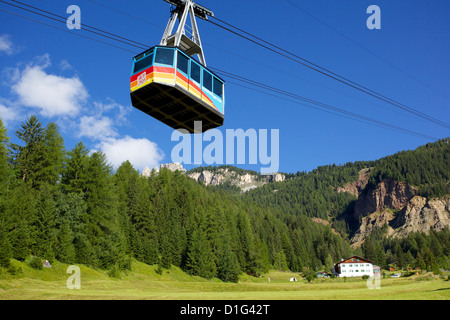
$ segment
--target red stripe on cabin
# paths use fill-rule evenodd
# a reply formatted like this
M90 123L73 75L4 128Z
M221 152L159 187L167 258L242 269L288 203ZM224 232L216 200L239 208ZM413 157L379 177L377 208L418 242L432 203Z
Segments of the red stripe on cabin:
M130 77L130 82L136 81L140 74L141 74L145 72L148 74L155 72L174 74L175 74L175 69L170 67L151 66L151 67L148 68L143 70L140 72Z

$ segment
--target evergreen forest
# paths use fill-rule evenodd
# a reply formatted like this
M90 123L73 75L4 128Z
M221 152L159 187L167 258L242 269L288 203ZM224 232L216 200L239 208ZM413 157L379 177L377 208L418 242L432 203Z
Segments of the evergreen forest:
M57 125L52 122L44 126L36 116L30 116L15 133L19 144L10 143L8 133L0 119L0 266L8 269L10 258L23 261L32 257L45 260L84 265L115 272L130 269L132 258L157 267L161 271L175 265L188 273L210 279L215 277L228 282L237 282L241 273L258 276L270 269L300 271L330 270L336 261L354 254L364 255L383 266L394 261L406 265L418 263L425 268L448 268L450 253L450 230L413 235L401 240L387 239L381 230L373 234L361 248L351 249L348 237L354 227L345 217L355 200L351 194L335 192L337 187L356 179L361 168L370 168L373 172L370 183L374 184L385 176L411 182L426 196L440 196L449 194L449 147L444 140L376 161L325 166L308 173L302 172L287 175L287 181L268 184L245 194L238 192L233 188L211 188L189 178L178 171L174 172L165 169L149 177L144 177L127 161L114 171L102 152L90 150L81 142L67 151ZM333 226L314 222L312 216L332 222Z

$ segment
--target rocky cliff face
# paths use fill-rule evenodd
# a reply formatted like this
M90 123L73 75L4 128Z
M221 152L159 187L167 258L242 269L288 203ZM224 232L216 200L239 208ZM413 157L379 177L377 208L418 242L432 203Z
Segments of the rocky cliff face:
M160 167L156 167L152 169L151 169L148 167L145 168L142 173L143 176L150 177L152 173L154 174L158 174L161 169L167 169L173 171L179 171L183 173L184 173L187 171L180 163L176 162L175 163L165 164L161 164Z
M370 175L370 169L368 168L360 171L358 180L354 182L346 184L344 187L339 187L337 188L337 192L347 192L352 194L357 197L358 197L365 188L367 185Z
M403 182L399 182L392 179L385 179L373 188L367 184L370 174L370 170L366 169L360 172L358 180L343 187L337 189L338 192L349 192L357 197L355 204L352 218L360 222L359 227L350 240L354 247L360 246L373 231L387 225L387 232L386 236L403 238L412 232L422 232L427 233L432 229L437 231L441 230L450 225L450 196L439 199L428 199L424 197L418 196L418 189Z
M450 197L446 197L441 199L429 199L419 196L415 196L407 202L405 206L397 212L393 213L392 210L385 210L381 212L375 212L363 218L359 228L351 240L352 245L356 247L360 246L368 235L377 228L381 228L387 224L387 236L398 238L402 238L413 232L421 232L428 233L432 230L439 231L443 229L447 226L450 227Z
M206 170L199 172L188 173L189 177L195 180L204 182L207 185L214 185L216 186L228 182L233 185L238 187L245 192L252 189L263 185L270 182L277 182L286 180L283 174L278 173L270 175L258 175L248 173L242 174L236 172L229 168L221 168L214 172Z
M450 226L450 197L446 197L441 199L429 199L418 196L411 199L408 203L395 217L390 224L394 230L392 236L397 237L404 237L413 232L423 232L428 233L431 229L438 231L443 229L447 226Z
M279 182L285 180L285 175L278 173L267 175L262 175L246 173L242 174L235 171L229 168L220 168L214 172L208 170L204 170L200 172L187 172L180 163L173 163L169 164L163 164L158 168L151 170L147 167L142 173L143 176L151 176L152 172L156 174L162 169L166 168L172 171L179 171L187 174L187 176L197 181L201 181L206 185L210 185L217 186L226 183L239 187L244 192L271 182Z
M408 202L411 199L418 194L418 190L415 188L403 182L399 182L391 179L386 179L381 182L373 189L364 191L360 193L358 199L355 204L354 214L354 218L357 219L362 216L366 216L374 212L378 212L382 211L386 208L390 208L396 210L403 208Z

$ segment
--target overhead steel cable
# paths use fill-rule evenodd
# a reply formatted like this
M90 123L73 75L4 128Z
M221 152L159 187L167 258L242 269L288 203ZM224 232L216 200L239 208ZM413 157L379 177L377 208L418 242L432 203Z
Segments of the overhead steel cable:
M283 96L291 98L311 104L318 106L325 109L349 116L357 120L361 120L367 123L371 123L384 128L395 130L395 131L414 135L424 137L428 139L432 139L436 140L438 138L427 135L411 130L403 128L378 120L349 111L336 107L308 98L299 95L288 91L264 84L250 79L227 72L216 68L211 68L217 73L221 75L256 87L276 93L280 94Z
M368 123L381 127L412 135L424 137L430 139L437 140L437 138L410 130L393 125L368 117L364 116L342 109L304 97L291 92L273 87L247 78L215 68L210 68L219 73L238 81L255 86L265 91L263 93L271 95L269 92L273 92L282 95L282 97L276 96L279 98L289 101L287 98L291 98L318 106L324 111L336 114L336 111L341 116ZM96 41L100 43L135 53L138 53L92 38L64 29L27 17L6 10L0 9L1 11L16 15L32 21L46 25L69 33ZM139 44L130 39L124 38L134 47L140 48ZM103 34L104 30L96 29L100 31L98 35L110 38ZM54 19L52 19L64 24L67 22ZM26 10L26 11L30 12L30 10L16 6L17 8ZM256 90L242 85L240 86L252 90ZM318 108L306 104L306 106L316 109ZM6 1L0 0L1 3ZM41 15L43 14L37 13L37 14Z
M268 50L284 57L304 66L339 82L387 103L423 119L434 123L444 127L450 130L450 125L444 122L390 98L344 77L318 65L291 52L246 31L216 17L211 17L214 19L220 22L220 23L215 22L210 19L206 20L219 27L244 39L260 46Z
M142 19L142 18L135 15L130 14L114 8L110 6L97 2L99 1L87 0L90 2L98 6L99 6L103 7L120 14L127 16L131 18L145 23L157 28L161 28L161 26L154 23L146 19Z
M71 31L66 28L60 28L50 24L31 18L17 13L6 10L0 8L0 11L13 15L26 19L30 21L38 23L52 28L66 32L70 34L88 39L95 41L99 43L125 51L136 54L139 52L134 51L115 45L106 42L90 37L83 35L84 34L75 33Z
M0 2L17 8L28 12L42 16L52 20L66 24L67 18L50 12L21 2L19 1L11 0L17 4L10 3L4 0L0 0ZM141 49L144 50L149 47L147 45L134 41L128 39L106 31L96 28L86 24L79 24L78 22L78 26L83 28L85 31L99 35L121 43L126 44L130 46L140 46Z
M336 90L314 82L309 79L306 79L298 76L298 74L294 75L280 69L275 68L272 66L266 65L260 62L250 58L241 56L236 54L236 52L232 52L222 48L212 45L209 42L206 46L222 51L228 54L233 55L246 60L262 65L267 68L270 68L278 72L284 73L294 77L313 84L327 89L333 91L350 96L357 99L376 106L382 108L387 108L387 106L377 105L372 102L366 101L351 95L347 93L340 92ZM146 23L151 25L154 27L162 28L163 26L159 25L159 26L151 22L150 21L129 13L104 4L97 1L91 0L87 0L94 4L105 8L138 21ZM202 45L205 45L204 41Z
M443 93L424 82L418 79L409 73L403 70L386 59L377 54L363 45L348 36L334 27L322 20L317 17L304 9L297 4L290 0L284 0L289 3L296 8L328 28L341 36L355 45L359 47L375 57L380 60L389 65L393 68L414 80L422 85L435 92L443 96L444 98L449 99L449 97L443 94Z

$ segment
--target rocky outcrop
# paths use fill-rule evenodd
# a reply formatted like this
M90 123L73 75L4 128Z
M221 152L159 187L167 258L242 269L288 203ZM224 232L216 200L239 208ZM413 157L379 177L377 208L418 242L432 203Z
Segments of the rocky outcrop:
M269 182L281 182L285 180L286 176L284 174L278 173L273 174L268 175L269 177Z
M163 169L167 169L171 171L179 171L185 173L187 170L184 168L183 167L181 163L175 162L176 163L162 164L160 166L160 170Z
M387 224L388 226L387 236L391 235L394 231L390 226L389 228L389 223L394 219L394 215L389 211L385 211L381 212L377 212L363 218L359 227L357 231L351 239L351 243L353 247L357 247L361 246L364 242L367 236L368 236L375 230L381 228Z
M201 181L207 185L211 185L215 186L226 183L239 187L244 193L250 190L258 187L270 182L280 182L285 180L285 175L278 173L273 174L269 175L263 175L246 173L242 174L235 171L229 168L220 168L214 172L208 170L204 170L200 172L196 172L188 173L188 176L194 180Z
M146 177L150 177L153 174L158 174L161 169L167 169L171 171L179 171L183 173L184 173L188 170L184 169L181 163L175 162L176 163L165 164L161 164L160 167L155 167L152 169L151 169L148 167L146 167L143 171L141 175Z
M375 212L380 212L387 208L390 208L395 210L403 208L408 202L411 199L418 194L418 190L415 188L403 182L399 182L392 179L384 179L373 189L365 190L361 192L355 204L354 211L354 218L357 219L362 216L363 217Z
M189 173L188 176L193 179L199 181L201 181L207 185L212 185L216 186L223 183L225 179L223 175L212 173L214 172L206 171L207 170L200 172Z
M332 224L328 221L320 218L314 217L311 218L311 219L313 222L327 226L328 226ZM335 234L340 236L340 234L332 227L331 226L331 231Z
M450 225L450 196L442 199L433 199L429 200L424 197L417 196L410 200L408 204L401 210L391 222L391 225L395 230L392 236L401 238L406 236L412 232L422 232L427 233L431 230L439 231Z
M361 170L359 173L359 177L357 181L350 183L347 184L342 187L337 187L337 192L347 192L352 194L357 197L358 197L367 185L370 175L371 172L369 168L368 168Z
M168 164L161 164L160 167L156 167L151 170L149 167L145 168L142 173L143 176L149 177L153 174L158 174L161 169L168 169L172 171L179 171L185 174L189 177L197 181L200 181L207 185L217 186L226 183L239 187L244 192L245 192L271 182L280 182L285 180L285 175L280 173L276 173L268 175L251 174L247 172L243 173L239 173L228 167L219 169L212 171L206 169L199 172L189 172L179 163L172 163Z
M450 225L450 197L446 197L441 199L428 199L424 197L418 196L418 189L406 183L393 180L394 179L384 179L374 187L369 185L368 182L370 171L366 169L361 171L358 181L348 184L343 187L337 189L338 192L349 192L357 197L354 207L352 220L360 221L358 230L355 232L351 239L352 246L357 247L361 245L365 240L374 230L387 226L386 236L402 238L407 236L410 232L423 232L427 233L431 230L439 231Z
M432 230L439 231L443 229L447 226L450 227L450 197L445 197L441 199L429 199L419 196L415 196L407 202L403 208L395 213L391 210L385 210L381 212L375 212L361 219L360 227L351 240L352 246L357 247L363 243L366 237L370 235L376 228L381 228L385 225L388 226L386 236L397 238L403 238L413 232L421 232L428 233Z

